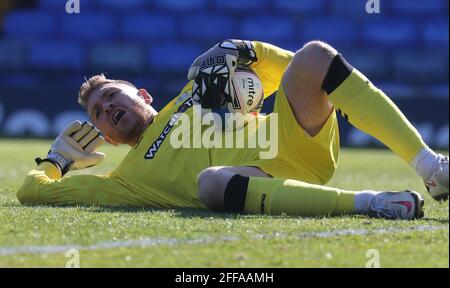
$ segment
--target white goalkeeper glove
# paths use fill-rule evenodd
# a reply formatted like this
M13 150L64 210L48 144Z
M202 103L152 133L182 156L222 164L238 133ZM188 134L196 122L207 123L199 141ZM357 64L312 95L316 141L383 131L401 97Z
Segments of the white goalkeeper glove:
M211 108L213 109L225 106L227 102L231 101L233 93L233 89L231 83L231 79L238 64L249 65L257 60L256 53L250 41L236 40L226 40L219 43L197 58L190 67L188 73L188 80L194 80L192 92L193 100L201 103L202 108Z
M100 131L91 124L87 122L74 121L63 129L54 142L48 154L46 159L36 158L36 163L39 164L46 161L55 164L60 170L63 177L68 171L86 168L99 164L104 158L105 154L100 152L94 152L97 148L105 143L105 139L101 136Z

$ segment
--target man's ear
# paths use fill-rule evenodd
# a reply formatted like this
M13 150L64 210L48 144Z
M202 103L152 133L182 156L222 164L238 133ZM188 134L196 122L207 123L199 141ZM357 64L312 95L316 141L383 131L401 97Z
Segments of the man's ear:
M106 142L107 142L114 146L118 146L119 144L119 143L113 140L107 136L105 135L104 137Z
M139 94L144 100L146 104L151 104L153 102L153 98L152 97L146 90L141 88L140 90L139 88Z

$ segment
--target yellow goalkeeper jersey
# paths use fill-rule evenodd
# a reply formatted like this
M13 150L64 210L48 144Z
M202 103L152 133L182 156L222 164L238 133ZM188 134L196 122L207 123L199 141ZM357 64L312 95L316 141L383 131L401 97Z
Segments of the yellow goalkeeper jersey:
M58 169L48 162L44 162L28 174L22 186L16 194L21 203L64 205L71 204L104 205L117 205L170 208L177 207L204 207L198 198L197 176L200 171L211 166L242 166L259 159L261 150L259 144L254 148L209 148L202 145L194 149L192 142L189 148L175 148L171 141L171 134L179 130L175 124L176 120L183 118L193 120L193 104L191 96L192 81L182 89L181 93L161 110L147 129L140 140L129 152L116 169L107 175L77 175L60 177ZM259 60L251 65L262 81L265 97L269 96L278 89L283 74L288 64L292 60L293 53L266 43L254 41L254 46ZM201 137L190 127L187 132L191 135L190 139L197 139ZM263 117L261 121L270 120L270 116Z

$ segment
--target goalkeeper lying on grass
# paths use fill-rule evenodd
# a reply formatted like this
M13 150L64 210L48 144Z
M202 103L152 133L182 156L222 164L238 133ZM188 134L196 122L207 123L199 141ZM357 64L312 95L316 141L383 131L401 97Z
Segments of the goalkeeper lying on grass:
M78 204L111 205L171 208L184 207L208 208L220 212L278 214L309 216L349 214L362 214L395 219L415 219L423 216L423 200L418 193L409 191L397 192L351 191L323 186L332 177L337 165L339 149L338 125L335 110L341 111L352 125L377 138L411 166L424 181L431 195L436 199L448 199L448 157L437 154L428 148L417 131L388 97L348 63L335 49L320 41L309 42L295 54L265 43L234 40L227 40L215 46L197 59L188 71L189 82L175 99L157 113L151 106L153 99L144 89L139 89L124 81L110 80L101 75L94 76L82 85L79 95L79 102L86 110L92 122L99 130L87 123L73 122L57 137L46 159L37 159L38 167L29 173L16 196L22 204L48 204L57 205ZM190 148L174 149L168 139L172 132L170 122L175 112L192 118L192 98L198 99L204 108L213 108L232 96L228 84L237 64L249 65L257 72L263 83L265 96L277 91L274 112L278 113L278 155L273 159L259 159L259 148L250 149ZM91 175L65 176L72 169L80 169L98 164L105 155L95 151L105 140L114 145L127 144L133 147L113 173L103 176ZM271 114L264 118L270 122Z

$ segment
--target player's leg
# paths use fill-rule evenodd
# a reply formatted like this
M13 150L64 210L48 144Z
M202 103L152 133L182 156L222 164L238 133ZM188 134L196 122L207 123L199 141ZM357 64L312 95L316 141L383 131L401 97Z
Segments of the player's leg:
M317 135L333 111L333 106L322 87L322 83L333 58L336 52L331 49L326 49L327 53L320 51L310 44L297 51L291 62L288 66L282 78L282 87L288 100L294 115L299 125L311 136Z
M275 178L264 178L266 175L257 168L249 167L211 167L201 172L198 179L200 200L211 210L228 212L258 214L279 214L284 213L289 215L308 216L318 216L337 215L347 213L360 214L399 219L411 219L423 216L422 208L423 200L416 192L402 192L396 193L386 192L364 191L357 192L310 184L300 181ZM246 176L238 175L237 171L246 172Z
M234 175L238 174L249 177L271 177L256 167L240 167L217 166L205 169L198 175L199 198L205 206L212 210L222 210L223 206L223 200L225 188L228 182Z
M282 83L299 123L306 131L315 132L325 111L325 99L342 112L352 125L378 139L413 167L428 185L432 196L436 199L448 198L448 158L437 154L427 147L418 132L396 106L382 91L378 89L362 74L348 63L334 48L320 41L314 41L307 44L297 52L287 70ZM318 112L316 118L310 116L313 112Z
M295 179L310 183L323 185L331 179L336 169L339 156L339 129L336 114L324 91L320 87L320 81L316 81L316 77L310 77L311 73L301 74L301 80L294 79L292 67L297 65L298 57L292 61L283 75L282 81L275 96L274 113L268 117L276 117L278 141L278 153L276 159L253 161L249 163L243 163L239 165L256 166L276 178ZM322 68L312 63L304 63L310 70L314 70L317 75L326 73L326 64ZM293 97L297 92L301 93L299 97Z

